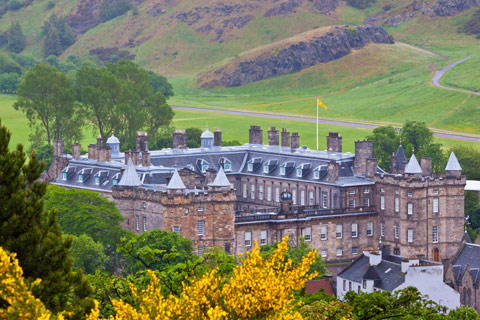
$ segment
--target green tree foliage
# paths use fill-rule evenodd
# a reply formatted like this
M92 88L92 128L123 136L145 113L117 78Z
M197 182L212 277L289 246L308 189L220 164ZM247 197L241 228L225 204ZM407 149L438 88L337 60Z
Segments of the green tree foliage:
M347 4L358 9L364 9L368 7L369 7L377 1L375 0L347 0Z
M480 36L480 10L479 8L474 14L471 19L464 24L463 28L462 28L465 33L470 34L475 34L479 35L479 36L476 37L479 38Z
M32 152L35 149L36 154L39 161L43 161L45 165L45 168L49 168L51 164L53 157L53 146L51 145L46 144L32 149Z
M20 25L18 21L14 23L12 21L12 23L8 31L8 48L11 52L18 53L22 52L25 48L26 44L26 39L23 33Z
M75 104L74 93L71 82L65 75L54 68L44 65L37 65L30 69L23 80L20 84L17 91L18 99L14 106L15 110L20 110L25 113L32 127L39 125L43 128L46 134L48 144L51 144L51 139L64 139L68 141L75 139L79 140L82 134L81 129L83 123L81 115L77 110L77 105Z
M285 261L291 259L294 265L299 265L301 262L303 256L314 250L307 243L303 238L300 238L298 245L296 247L291 245L290 244L289 249L285 257ZM315 262L311 265L309 273L317 272L318 274L316 278L318 279L322 277L327 271L323 260L321 256L317 254ZM277 242L273 244L262 245L260 248L260 253L262 257L266 258L272 255L279 243Z
M0 52L0 73L15 73L20 74L22 73L22 69L20 65L11 57L6 53L2 52Z
M111 1L109 0L105 0L101 5L99 9L99 17L101 22L105 22L123 14L133 8L132 4L126 0L115 0Z
M371 135L367 136L367 139L373 141L373 156L378 159L378 165L382 168L386 169L390 168L390 158L392 154L396 152L399 145L399 138L398 134L395 129L391 126L386 126L384 127L378 127L373 130Z
M462 168L462 174L464 174L468 180L480 180L480 151L476 148L464 146L456 146L451 149L455 154Z
M43 170L43 165L37 161L36 154L33 152L28 163L22 145L18 145L16 151L9 151L10 134L4 125L0 130L0 246L9 251L17 253L17 257L27 279L33 280L38 278L42 279L41 283L33 288L34 295L42 300L49 309L55 312L66 309L75 313L74 318L80 318L88 310L93 307L93 302L89 297L91 289L82 273L72 271L72 261L68 256L72 240L68 237L64 239L56 220L56 211L45 211L43 197L46 191L46 184L38 180Z
M57 56L67 48L72 45L75 41L75 37L70 27L65 18L61 16L51 15L47 21L45 21L42 27L42 33L46 38L44 44L44 56L54 55ZM53 37L48 37L51 33Z
M48 189L45 199L45 207L48 209L56 208L58 211L58 220L63 232L76 236L87 235L97 242L102 244L106 254L110 259L110 264L107 268L111 271L115 261L117 245L121 243L121 237L131 238L130 233L121 227L120 223L124 220L123 216L119 213L115 203L106 199L98 193L87 190L75 189L67 189L51 185Z
M188 128L186 128L185 131L187 135L187 147L192 148L197 148L201 146L201 138L202 130L198 128L192 127Z
M151 71L148 71L149 76L151 85L153 90L155 93L160 92L164 95L166 99L174 95L173 88L171 84L168 81L166 77L159 75Z
M105 269L105 265L108 259L104 252L104 248L101 242L96 242L88 235L83 234L77 237L73 235L73 241L72 246L70 251L70 255L74 262L74 269L77 270L82 269L85 273L90 274L94 274L98 270L102 271Z
M12 11L15 11L20 9L24 6L23 5L20 1L16 0L10 0L8 3L8 9Z
M43 52L45 57L47 57L51 55L56 56L60 55L62 51L62 49L59 36L57 30L54 28L50 28L49 31L46 36L43 47Z
M451 310L446 318L448 320L480 320L480 316L473 307L462 306L452 310Z
M352 307L354 319L363 320L398 319L409 319L428 320L443 319L444 316L440 313L442 308L432 301L421 295L421 294L415 287L410 287L395 292L383 291L377 291L368 294L364 293L357 294L353 291L349 291L345 296L346 303Z
M243 144L239 143L241 142L235 139L231 139L233 140L226 140L222 141L222 145L225 146L239 146Z
M0 91L3 93L11 94L16 92L20 76L16 73L1 73L0 76Z
M144 104L147 114L147 118L148 136L154 141L156 140L160 128L168 126L171 122L174 116L174 112L172 108L167 104L165 96L162 92L158 92L146 98Z

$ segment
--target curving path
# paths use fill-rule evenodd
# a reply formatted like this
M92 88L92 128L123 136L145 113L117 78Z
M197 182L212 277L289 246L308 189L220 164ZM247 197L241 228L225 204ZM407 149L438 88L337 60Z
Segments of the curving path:
M449 70L455 66L473 57L475 55L471 55L469 56L464 58L456 61L448 65L444 68L440 70L434 70L435 72L431 80L431 83L435 86L440 88L445 89L461 92L478 95L480 95L480 92L476 92L467 90L460 89L448 87L441 85L439 82L442 76Z
M208 108L202 108L182 106L174 106L170 106L174 109L189 111L204 112L226 114L236 115L257 117L275 119L286 120L301 121L315 123L317 119L313 118L267 113L254 112L235 110L231 110ZM430 128L434 133L433 135L436 137L454 139L466 141L480 142L480 135L477 135L438 129ZM345 126L358 128L373 129L381 126L379 125L343 120L336 120L318 119L319 123Z

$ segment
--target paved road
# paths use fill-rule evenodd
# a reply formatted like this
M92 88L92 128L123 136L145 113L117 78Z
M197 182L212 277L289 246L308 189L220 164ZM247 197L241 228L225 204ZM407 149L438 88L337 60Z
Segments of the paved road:
M251 112L219 109L203 108L176 106L172 106L173 109L183 110L188 111L205 112L225 114L249 116L264 118L299 121L315 123L317 121L313 118L275 114ZM430 128L434 131L434 136L437 137L469 141L480 142L480 135L475 135L458 132ZM336 120L319 119L319 123L361 128L372 129L379 127L378 125L356 122Z
M440 80L443 75L449 70L460 63L469 59L473 57L475 55L472 55L454 62L448 65L444 68L440 70L436 70L434 75L431 80L432 84L437 87L450 90L467 93L471 94L480 95L480 92L476 92L472 91L453 88L444 86L439 83Z

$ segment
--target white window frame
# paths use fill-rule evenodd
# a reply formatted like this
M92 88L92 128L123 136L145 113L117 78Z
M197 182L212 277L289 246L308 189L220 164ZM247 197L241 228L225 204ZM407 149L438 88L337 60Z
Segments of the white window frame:
M337 224L336 227L336 238L338 239L342 239L343 237L343 225L341 224Z
M300 204L301 206L305 206L305 190L301 190L300 193Z
M384 191L385 193L385 188L383 186L381 189L382 194Z
M143 230L146 231L147 231L147 217L143 216Z
M436 195L440 194L439 193L439 191L440 190L437 189L433 190L433 194Z
M96 185L100 185L100 178L98 175L96 178L95 176L94 183Z
M83 174L79 174L78 177L78 181L79 183L83 183L84 181Z
M255 195L256 197L255 190L255 185L253 182L250 187L251 199L254 200L255 200Z
M300 168L297 168L296 171L296 176L300 178L303 176L302 171L304 171Z
M409 202L408 204L407 202L407 213L408 215L412 215L413 213L413 203Z
M434 243L438 243L439 241L439 230L438 226L433 226L432 229L432 242Z
M112 185L118 185L118 179L112 179Z
M291 190L292 196L292 201L293 205L297 205L297 190L298 189L294 188Z
M409 228L408 230L407 228L407 242L412 243L413 241L413 229Z
M280 189L281 188L277 187L275 189L275 202L278 202L276 203L280 202Z
M381 236L384 237L385 235L385 224L382 220L380 223L381 232Z
M189 208L185 208L185 215L188 215L189 213Z
M140 220L138 215L134 217L137 219L135 219L136 223L136 230L139 231L140 229Z
M320 175L318 170L314 170L314 179L319 179L319 177Z
M181 235L181 230L180 226L173 226L172 228L172 232L176 233L177 235Z
M322 207L324 208L328 208L328 193L326 192L322 192Z
M261 245L266 245L267 243L267 230L261 230L260 245L263 246Z
M354 195L355 193L355 189L350 189L349 191L349 195Z
M314 193L313 191L309 191L309 205L314 205Z
M264 173L268 174L269 172L269 165L265 165L267 164L263 165L263 173Z
M261 183L261 185L259 185L259 200L263 200L263 195L264 187Z
M252 232L248 231L246 231L245 234L245 246L247 247L251 247L252 245Z
M324 241L328 239L328 229L327 225L322 225L321 228L320 240Z
M352 238L357 238L358 236L358 223L352 223Z
M66 172L62 172L62 180L66 181L68 176L68 173Z
M409 197L413 197L413 192L408 192L407 195Z
M399 197L395 197L394 204L394 209L397 214L400 210L400 199Z
M364 188L364 194L368 194L370 191L370 189L368 188Z
M325 249L322 249L321 252L321 256L322 258L326 258L328 253L329 252Z
M399 239L400 231L400 229L399 224L395 224L394 234L395 238L395 239Z
M380 197L380 208L381 210L385 210L385 197L386 196L382 195Z
M351 199L353 200L349 200L349 208L355 208L355 199Z
M363 202L364 207L369 207L369 198L364 198L364 204Z
M199 206L197 209L197 212L202 213L204 212L204 207L203 206Z
M247 198L248 196L248 189L246 181L244 184L243 182L243 198Z
M366 227L366 235L369 236L373 236L373 222L367 222Z
M198 220L197 223L197 235L200 236L204 236L205 230L205 221L203 220Z
M439 213L439 198L433 198L433 213Z
M272 186L268 186L267 189L267 201L272 201Z
M358 253L358 247L352 247L352 255L357 255Z
M247 163L247 171L252 172L253 170L253 163Z
M336 251L336 256L343 256L343 248L337 248Z
M224 171L231 171L232 169L232 164L227 162L225 163L224 164Z
M286 173L286 168L283 166L281 166L280 169L280 175L284 176Z
M302 229L302 236L303 236L305 241L311 241L312 239L312 232L311 227L307 227Z

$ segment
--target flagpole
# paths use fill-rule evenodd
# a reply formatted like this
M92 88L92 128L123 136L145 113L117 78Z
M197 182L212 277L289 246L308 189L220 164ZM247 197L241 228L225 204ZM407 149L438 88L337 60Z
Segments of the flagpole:
M317 152L319 147L318 142L318 95L317 97L317 101L316 99L317 104L316 113L316 148Z

